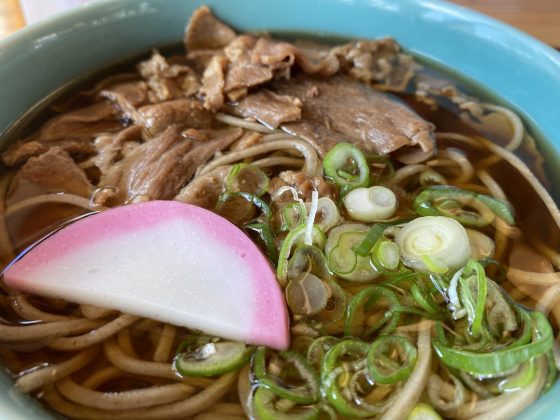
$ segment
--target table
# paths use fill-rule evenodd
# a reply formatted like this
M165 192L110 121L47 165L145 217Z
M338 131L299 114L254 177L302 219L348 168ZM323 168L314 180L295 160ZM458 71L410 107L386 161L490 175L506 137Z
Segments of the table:
M555 47L560 49L560 0L452 0L456 3L475 9L512 25ZM25 25L18 0L0 0L0 38L4 37Z

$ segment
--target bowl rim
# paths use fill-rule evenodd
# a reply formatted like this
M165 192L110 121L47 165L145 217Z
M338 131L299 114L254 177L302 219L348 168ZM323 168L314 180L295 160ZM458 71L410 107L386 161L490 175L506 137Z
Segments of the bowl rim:
M459 12L465 16L475 17L477 21L489 23L493 26L497 27L543 50L550 58L554 62L560 66L560 52L550 45L530 34L510 24L462 4L454 3L449 0L395 0L399 2L415 4L421 7L432 7L437 6L437 9L442 12L455 14ZM9 46L14 42L20 42L20 39L44 31L47 26L56 25L59 21L71 18L86 13L90 9L92 10L104 8L115 3L115 0L96 0L77 5L68 10L63 11L26 25L16 30L0 40L0 47Z

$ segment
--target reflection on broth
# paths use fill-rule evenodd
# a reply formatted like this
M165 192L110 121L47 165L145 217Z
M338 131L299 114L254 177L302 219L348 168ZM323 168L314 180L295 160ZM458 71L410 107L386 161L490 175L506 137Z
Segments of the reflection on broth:
M0 298L0 357L20 390L33 395L51 409L69 418L214 418L345 417L430 418L513 417L530 405L556 381L559 359L560 286L559 211L547 191L543 159L518 116L506 108L482 102L433 69L423 68L392 40L355 41L335 46L308 41L287 42L256 35L238 35L203 8L194 13L185 36L186 53L163 55L158 52L133 65L93 79L52 104L42 115L11 130L18 138L1 155L7 169L0 180L2 261L5 266L27 246L76 216L113 207L155 200L175 200L203 207L225 217L253 239L273 265L289 311L291 344L285 351L247 345L184 328L106 308L30 294L3 286Z

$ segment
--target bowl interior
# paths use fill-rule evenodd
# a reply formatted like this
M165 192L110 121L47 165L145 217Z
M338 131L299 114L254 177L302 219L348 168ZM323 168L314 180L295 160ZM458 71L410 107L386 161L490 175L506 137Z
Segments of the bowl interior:
M560 94L560 55L549 47L514 29L472 11L438 0L305 0L268 0L265 8L260 0L241 0L229 2L221 0L122 0L118 2L106 0L84 6L79 9L22 30L0 43L0 80L4 81L0 90L0 133L4 132L25 113L44 98L71 82L108 65L153 48L180 42L187 19L194 9L203 4L209 5L217 16L240 30L256 30L306 32L317 34L336 34L349 37L368 37L392 36L410 52L420 55L445 68L449 68L493 94L498 102L503 102L521 114L534 135L540 139L539 146L547 156L550 176L555 180L560 178L560 132L557 128L558 98ZM12 379L0 374L0 419L50 418L37 403L13 390ZM541 418L546 415L560 416L560 408L555 408L554 395L560 394L560 381L524 414L524 418Z

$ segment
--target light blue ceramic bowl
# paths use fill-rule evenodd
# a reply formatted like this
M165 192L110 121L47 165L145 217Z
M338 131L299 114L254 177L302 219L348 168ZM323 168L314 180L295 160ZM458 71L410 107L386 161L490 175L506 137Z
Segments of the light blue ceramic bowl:
M522 114L526 122L541 141L540 146L549 160L549 171L554 180L560 180L557 170L560 153L560 54L525 34L482 15L440 0L207 0L122 0L118 1L101 1L25 29L0 42L0 133L5 132L8 127L43 98L71 81L106 65L151 48L180 42L186 20L194 9L203 4L210 5L218 16L239 29L323 33L357 37L393 36L408 50L454 71L493 92L497 100L505 102ZM0 375L0 420L21 420L50 418L34 401L12 390L11 381L4 375ZM560 406L556 402L560 387L559 383L521 416L525 419L560 418Z

